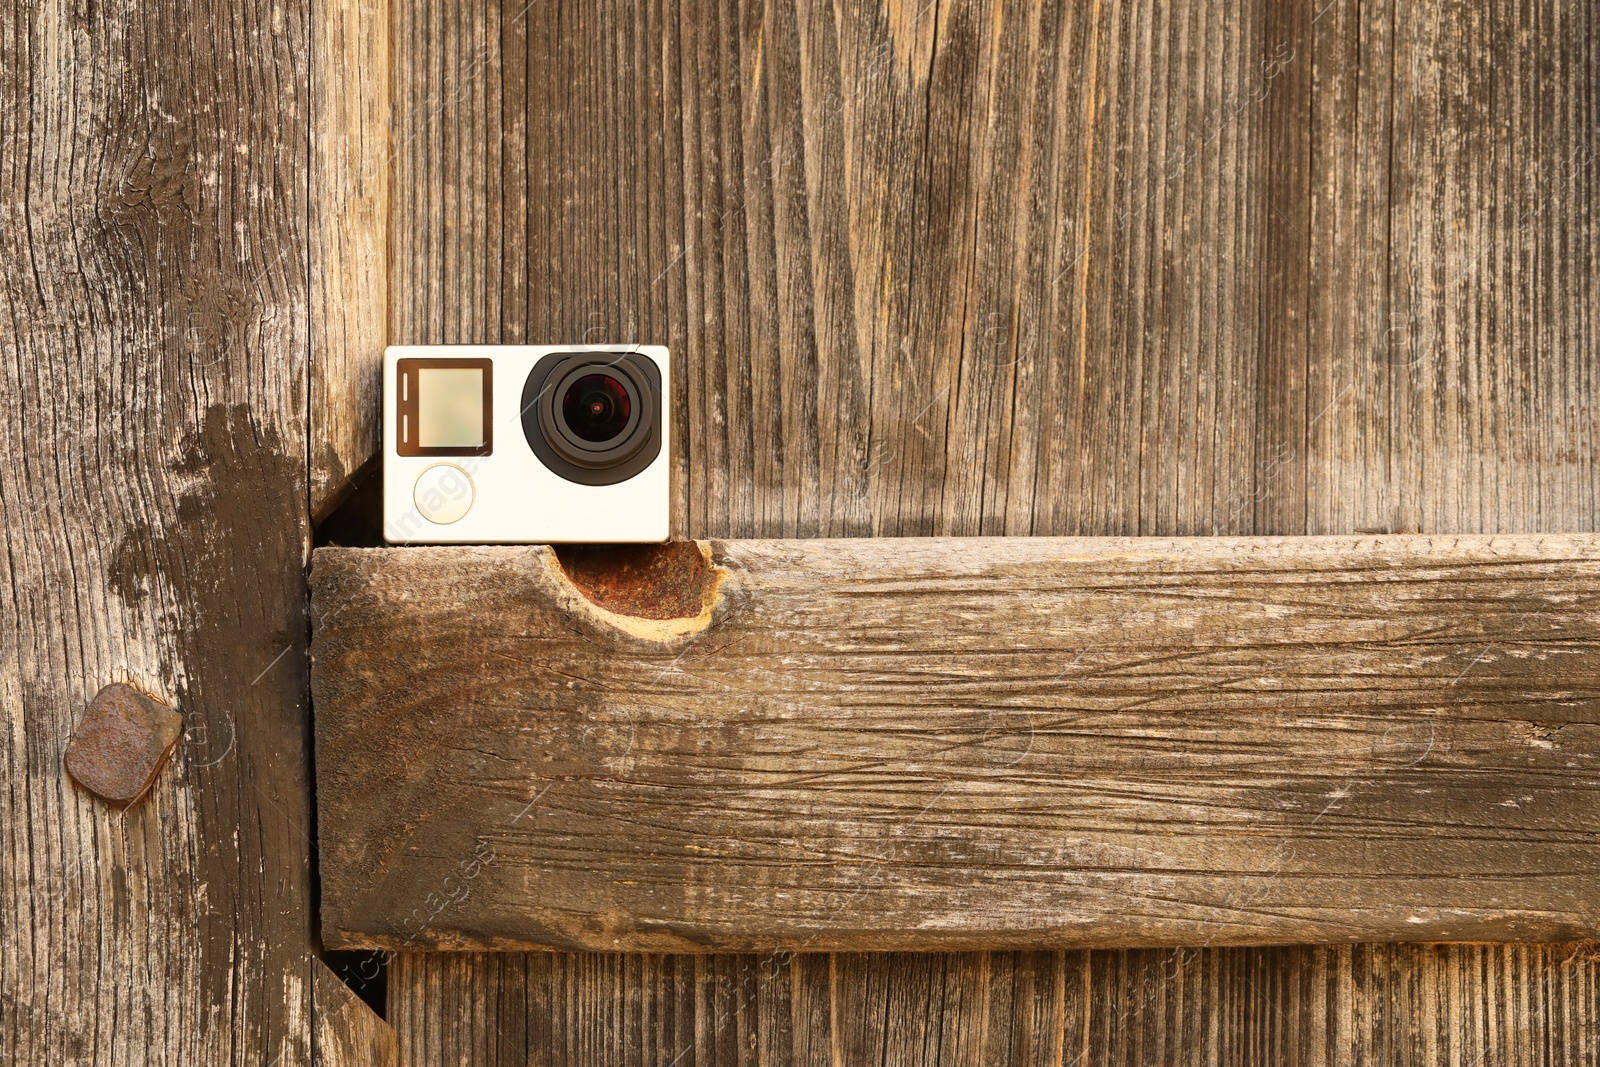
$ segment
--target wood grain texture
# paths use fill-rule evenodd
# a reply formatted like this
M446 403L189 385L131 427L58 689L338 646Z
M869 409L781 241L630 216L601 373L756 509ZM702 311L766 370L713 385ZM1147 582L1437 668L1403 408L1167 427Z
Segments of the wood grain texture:
M353 475L377 453L381 436L379 386L388 315L387 233L391 155L389 135L389 0L313 0L310 6L312 23L311 102L311 283L310 440L315 443L310 458L311 508L319 516L339 501Z
M1522 538L1186 539L878 539L712 542L717 605L686 635L640 636L642 619L612 616L581 596L549 548L318 550L312 569L323 935L335 947L550 948L614 951L826 951L1434 940L1560 940L1600 935L1600 844L1600 538L1539 535ZM467 876L455 869L477 853L491 855Z
M410 340L661 339L681 357L676 380L693 384L675 436L696 449L677 473L680 536L776 537L815 533L1255 534L1597 530L1596 223L1594 9L1557 0L1501 3L1323 0L1306 12L1268 1L1042 4L1036 14L985 2L832 6L507 4L397 5L394 330ZM1201 997L1148 953L1094 953L1061 996L1083 989L1092 1042L1072 1027L1050 1055L1060 1063L1438 1063L1583 1063L1594 1038L1598 965L1579 957L1557 972L1527 962L1556 948L1449 949L1446 969L1429 946L1376 949L1208 950L1222 976ZM390 1003L408 1063L450 1063L493 1042L502 1062L667 1063L660 1028L698 1035L680 1062L847 1062L863 1047L891 1063L992 1062L996 997L975 956L851 957L831 985L781 986L774 1002L805 998L774 1040L688 978L654 979L651 959L415 957L396 969ZM969 285L944 275L949 237L977 201ZM958 300L966 328L967 377L951 374L949 339L932 331ZM749 973L759 956L662 961L680 973ZM1047 1040L1058 1000L1019 998ZM973 183L973 136L1006 148ZM558 995L524 998L523 969L546 975ZM1475 270L1439 275L1442 251ZM850 222L842 249L834 214L843 199ZM1274 368L1280 342L1304 367ZM990 111L966 105L983 86Z
M315 1062L321 1067L396 1067L398 1053L395 1033L392 1028L352 991L337 974L318 958L312 962L312 1034Z
M1388 1064L1411 1067L1439 1064L1583 1063L1592 1058L1599 997L1593 958L1564 946L1362 945L1257 949L1184 948L1111 951L878 955L399 954L391 968L391 1010L405 1062L467 1062L479 1067L588 1062L720 1065L792 1064L1095 1065Z
M1308 498L1308 532L1590 530L1596 528L1600 388L1592 307L1597 294L1596 166L1594 11L1556 2L1481 5L1392 3L1373 5L1332 4L1315 27L1320 91L1311 108L1312 196L1307 214L1294 219L1310 233L1313 283L1305 294L1312 349L1304 456L1326 481Z
M416 5L396 14L395 139L391 336L399 343L654 340L672 345L685 395L675 411L677 530L696 536L1250 532L1259 495L1254 387L1263 358L1258 257L1265 233L1250 161L1259 154L1260 26L1253 9L1206 1L1184 16L1067 4L1024 8L965 3L838 11L822 3L794 7L517 4ZM1194 503L1173 490L1200 481Z
M0 722L0 1061L21 1064L293 1065L310 1062L312 916L304 567L307 561L306 388L309 339L307 145L309 27L304 6L244 0L145 5L41 0L0 6L0 515ZM180 710L185 737L140 804L115 811L68 781L61 760L73 723L102 684L123 680Z
M836 12L821 2L768 11L729 5L500 6L481 0L397 12L392 334L400 342L646 341L670 344L687 394L677 413L677 532L687 536L1461 532L1592 528L1600 384L1591 368L1594 231L1587 222L1597 148L1587 114L1589 17L1550 0L1523 9L1388 3L1009 6L980 0ZM1534 64L1515 42L1548 41Z

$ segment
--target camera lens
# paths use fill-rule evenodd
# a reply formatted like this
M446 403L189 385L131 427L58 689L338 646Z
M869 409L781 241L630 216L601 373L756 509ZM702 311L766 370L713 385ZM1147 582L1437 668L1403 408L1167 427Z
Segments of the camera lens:
M651 357L635 351L555 352L538 361L525 381L522 399L522 425L531 450L547 468L569 481L589 485L612 485L628 480L648 467L660 453L662 441L662 374Z
M570 385L566 391L562 403L563 418L574 434L586 441L599 443L611 440L623 432L628 424L631 406L626 388L614 378L605 374L586 374Z

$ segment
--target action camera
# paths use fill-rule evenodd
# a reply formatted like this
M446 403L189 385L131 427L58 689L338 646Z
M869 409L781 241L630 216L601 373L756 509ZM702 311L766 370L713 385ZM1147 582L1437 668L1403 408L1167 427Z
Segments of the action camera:
M669 357L664 346L391 346L384 360L384 537L392 543L460 543L661 542L669 535Z

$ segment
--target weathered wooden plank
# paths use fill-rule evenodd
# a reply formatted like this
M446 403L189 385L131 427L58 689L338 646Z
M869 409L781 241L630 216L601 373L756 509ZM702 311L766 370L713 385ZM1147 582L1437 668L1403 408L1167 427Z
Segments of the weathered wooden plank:
M1314 195L1310 214L1293 220L1313 233L1312 363L1306 453L1320 480L1310 499L1309 532L1391 531L1459 532L1594 529L1598 521L1595 441L1600 439L1600 376L1594 374L1596 274L1596 177L1594 11L1551 0L1530 4L1331 4L1317 26L1319 87L1310 124Z
M312 916L303 568L307 561L306 390L310 308L307 252L310 29L305 5L248 0L147 4L40 1L0 5L0 508L0 723L0 1059L8 1063L303 1064L310 1061ZM61 758L74 722L102 684L124 680L181 711L185 736L144 797L127 810L114 810L68 780Z
M315 1062L321 1067L396 1067L398 1054L395 1034L392 1028L352 991L338 975L318 958L312 962L312 1037Z
M1592 958L1566 946L1361 945L1259 949L1187 948L1114 951L889 955L646 956L570 954L399 954L391 970L392 1008L407 1063L445 1062L440 1049L467 1051L475 1067L594 1061L713 1065L902 1063L1059 1065L1402 1064L1582 1063L1591 1057L1600 998ZM597 988L628 992L612 997L595 996Z
M1310 108L1284 118L1299 124L1310 163L1310 200L1290 222L1312 234L1308 249L1310 286L1288 310L1303 320L1308 350L1303 434L1286 442L1281 462L1303 468L1310 480L1304 533L1437 532L1396 497L1396 478L1439 453L1399 433L1395 396L1415 354L1416 331L1390 316L1390 165L1395 118L1393 25L1397 0L1378 3L1337 3L1322 9L1311 27L1309 42L1294 55L1295 68L1312 65L1314 82ZM1574 515L1555 529L1593 529L1595 520ZM1462 527L1462 532L1501 531L1500 524ZM1452 461L1472 463L1477 457L1457 455ZM1257 532L1285 532L1281 527L1265 526Z
M388 318L387 221L392 150L389 138L389 3L385 0L316 0L311 5L312 20L311 267L311 440L316 443L310 457L311 506L315 515L335 504L354 474L375 455L379 447L381 406L378 391Z
M1576 938L1600 932L1600 850L1590 830L1600 813L1600 541L1589 535L1515 538L1163 539L920 539L710 543L711 572L692 543L629 553L658 567L647 586L622 569L617 549L558 562L550 549L318 550L313 595L324 938L349 946L693 951L840 950Z

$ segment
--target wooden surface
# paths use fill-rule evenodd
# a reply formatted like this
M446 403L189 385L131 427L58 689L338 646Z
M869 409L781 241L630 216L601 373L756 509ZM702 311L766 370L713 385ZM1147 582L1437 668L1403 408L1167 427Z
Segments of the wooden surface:
M1596 372L1595 10L1560 0L1483 4L1413 0L1102 2L1030 6L956 0L910 5L600 5L432 1L395 9L395 190L390 332L396 341L649 340L672 344L690 392L674 438L689 445L677 474L679 535L758 537L870 533L1136 534L1595 531L1600 377ZM763 958L560 957L411 957L395 970L390 999L405 1062L855 1062L986 1062L1011 981L1004 956L832 957L829 984L779 982L767 1003L802 1005L795 1024L750 1015L737 989ZM1084 991L1085 1026L1060 1045L1062 1063L1438 1063L1440 1050L1466 1064L1579 1063L1600 1018L1594 962L1544 967L1561 949L1452 949L1396 949L1210 950L1220 977L1200 996L1154 952L1039 958L1083 967L1015 994L1047 1049L1060 989ZM1343 963L1355 953L1378 957L1374 970Z
M1600 378L1593 370L1595 138L1587 8L1546 0L1516 8L1396 2L1004 5L986 0L841 11L820 3L761 8L495 3L415 4L395 13L395 158L390 333L396 342L649 341L671 344L685 396L674 431L680 536L1257 534L1581 530L1595 525Z
M312 1033L315 1062L321 1067L396 1067L398 1053L395 1033L336 973L318 958L312 961L312 992L313 1006Z
M308 559L308 358L324 286L310 232L313 49L337 0L300 6L244 0L128 5L34 0L0 6L0 531L0 719L0 1062L22 1064L288 1065L343 1062L323 1054L347 1024L381 1034L388 1028L359 1002L322 1013L336 999L315 956L304 569ZM146 794L125 809L110 806L68 780L62 758L73 726L101 686L122 680L173 705L182 716L182 738Z
M0 742L0 913L0 1059L13 1063L294 1064L309 1063L312 947L305 654L306 612L301 585L308 541L306 456L308 28L303 8L248 0L134 8L44 0L0 9L0 513L6 517L0 561L0 703L6 723ZM61 757L73 724L102 684L124 680L181 710L186 735L146 796L128 810L114 810L68 781Z
M335 947L767 952L1581 939L1600 931L1600 537L1156 539L963 538L708 542L710 610L680 609L687 632L648 631L654 620L595 608L548 548L318 549L312 573L323 939ZM476 852L493 855L454 888L439 882Z
M1171 1064L1584 1064L1592 1061L1600 999L1594 956L1568 946L1361 945L1254 949L1185 948L1087 952L751 955L511 954L400 954L390 970L390 1010L407 1063L464 1062L479 1067L551 1063L750 1064L1013 1064L1023 1066Z
M319 520L350 491L350 480L377 451L381 436L379 386L387 323L389 176L391 171L388 0L316 0L311 5L312 23L310 187L311 322L309 474L312 512Z

